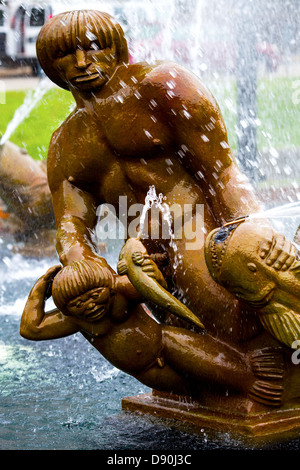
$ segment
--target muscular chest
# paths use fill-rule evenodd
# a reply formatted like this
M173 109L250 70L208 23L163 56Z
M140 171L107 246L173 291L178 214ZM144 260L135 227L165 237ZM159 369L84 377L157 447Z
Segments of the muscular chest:
M146 159L152 158L163 149L169 148L173 140L171 130L166 116L163 116L158 110L158 105L154 99L150 99L141 95L137 90L131 92L130 96L126 97L119 94L114 97L114 102L110 108L107 104L105 111L105 118L103 126L107 140L118 156L123 157L127 156Z
M141 103L133 93L124 104L114 97L104 105L96 107L92 112L78 112L69 123L64 140L64 170L66 178L84 189L88 186L89 190L100 187L105 191L105 186L115 187L120 194L124 194L125 182L130 184L132 179L137 183L137 175L139 180L144 178L148 179L149 167L153 167L154 161L156 166L158 162L171 146L171 136L167 123L162 122L156 110L156 105L153 100L150 104L141 99ZM148 182L153 185L153 180Z

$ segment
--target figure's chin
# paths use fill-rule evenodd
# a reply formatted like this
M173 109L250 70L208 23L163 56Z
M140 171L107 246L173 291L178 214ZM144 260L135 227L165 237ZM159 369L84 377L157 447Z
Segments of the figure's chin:
M275 289L274 285L270 285L270 286L265 287L260 293L259 297L253 298L245 296L245 297L240 300L242 300L249 303L252 307L259 309L260 309L268 305L274 295Z

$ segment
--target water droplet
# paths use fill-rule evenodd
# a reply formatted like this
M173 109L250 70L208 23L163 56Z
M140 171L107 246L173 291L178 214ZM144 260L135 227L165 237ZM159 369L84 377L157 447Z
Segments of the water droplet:
M152 140L153 137L150 132L145 129L143 129L146 135L149 139L151 138Z
M197 176L200 178L204 179L204 175L199 169L197 172Z
M230 148L227 142L226 141L222 141L221 143L220 141L220 145L223 146L221 147L225 149L226 148Z
M176 82L174 80L170 80L166 82L166 84L170 89L174 89L176 85Z
M172 68L169 72L170 74L173 78L177 77L177 71L173 69Z
M167 93L168 97L173 98L175 95L172 90L167 90L166 95Z
M183 110L183 112L184 116L188 119L192 118L191 114L187 111L185 110Z

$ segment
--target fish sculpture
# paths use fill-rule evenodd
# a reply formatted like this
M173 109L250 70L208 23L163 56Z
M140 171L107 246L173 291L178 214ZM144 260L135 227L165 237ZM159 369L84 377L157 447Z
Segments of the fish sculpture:
M121 250L117 267L118 274L121 275L127 274L128 278L137 290L142 294L144 298L163 308L169 312L190 323L204 330L204 326L195 314L185 305L181 302L166 289L166 283L161 274L161 284L156 280L153 269L153 262L149 262L150 258L145 247L138 238L129 238Z
M255 308L263 326L276 339L287 346L293 348L293 342L300 339L300 264L297 251L293 243L267 225L256 223L242 219L218 228L208 234L205 244L205 258L208 269L213 279L230 292L238 299L245 302ZM278 246L282 246L282 250L278 250Z

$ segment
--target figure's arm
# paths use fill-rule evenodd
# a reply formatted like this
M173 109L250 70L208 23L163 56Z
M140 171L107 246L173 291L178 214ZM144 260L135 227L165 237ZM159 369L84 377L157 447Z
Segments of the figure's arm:
M158 67L151 72L150 80L155 86L151 88L158 94L158 100L162 104L164 112L168 113L169 122L176 140L177 152L183 163L198 180L209 200L214 213L220 224L239 216L255 212L261 209L260 204L252 188L247 179L240 171L228 143L226 127L219 108L214 98L211 94L193 74L178 66L169 66ZM167 88L171 81L173 88ZM169 73L172 68L174 74Z
M67 265L79 260L93 258L102 259L104 268L109 266L104 259L97 256L97 247L95 241L95 228L97 220L96 210L100 202L95 199L92 194L82 190L71 183L64 175L58 160L57 155L59 155L58 145L53 138L54 142L50 144L48 155L48 180L50 189L52 196L57 232L57 250L60 260L63 265Z
M29 295L21 318L20 333L24 338L31 340L44 340L60 338L71 335L79 331L79 329L71 317L64 316L58 309L53 310L47 314L45 311L45 300L47 293L48 287L55 275L61 268L61 266L54 266L47 271L34 285Z

